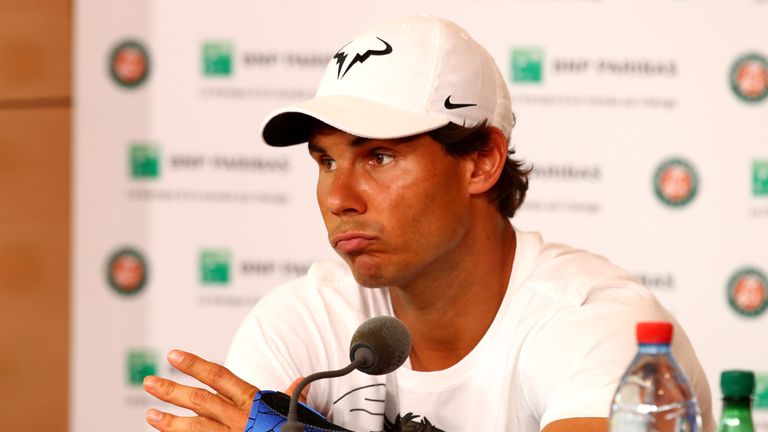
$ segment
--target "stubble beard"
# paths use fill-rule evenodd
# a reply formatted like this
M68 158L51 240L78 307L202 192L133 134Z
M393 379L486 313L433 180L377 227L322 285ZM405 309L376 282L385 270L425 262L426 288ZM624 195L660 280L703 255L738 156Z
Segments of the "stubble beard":
M381 264L374 262L369 262L373 258L362 255L350 256L344 258L352 273L354 278L359 285L369 288L386 288L392 284L392 278L388 276Z

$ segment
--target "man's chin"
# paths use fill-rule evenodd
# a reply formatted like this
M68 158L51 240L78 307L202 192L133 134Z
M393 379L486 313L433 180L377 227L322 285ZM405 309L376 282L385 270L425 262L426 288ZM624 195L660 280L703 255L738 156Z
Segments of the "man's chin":
M356 271L353 267L352 269L353 277L360 286L371 288L381 288L389 286L387 279L383 274L379 272L363 271Z
M345 260L350 268L354 278L359 285L371 288L379 288L386 287L390 285L388 278L380 265L367 257L345 257Z

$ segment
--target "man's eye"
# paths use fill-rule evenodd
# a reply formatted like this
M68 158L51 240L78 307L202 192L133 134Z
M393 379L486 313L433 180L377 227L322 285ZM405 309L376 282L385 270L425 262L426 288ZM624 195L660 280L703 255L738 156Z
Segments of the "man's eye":
M324 158L320 160L320 163L321 167L327 171L334 171L336 167L336 161L332 159L328 158Z
M382 153L374 153L372 162L371 163L375 165L380 165L380 166L389 164L390 163L394 160L394 156Z

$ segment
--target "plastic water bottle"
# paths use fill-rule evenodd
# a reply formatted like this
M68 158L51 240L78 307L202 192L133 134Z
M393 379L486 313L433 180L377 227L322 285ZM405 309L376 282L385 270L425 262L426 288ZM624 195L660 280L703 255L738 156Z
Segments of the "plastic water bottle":
M694 394L684 374L672 356L670 351L673 329L672 324L665 322L642 322L637 324L638 353L632 361L621 380L613 399L610 417L610 432L698 432L702 431L700 411Z
M751 397L755 387L755 380L754 373L750 371L735 370L723 371L721 377L721 389L723 396L723 413L718 428L718 432L754 432L754 429L751 412Z

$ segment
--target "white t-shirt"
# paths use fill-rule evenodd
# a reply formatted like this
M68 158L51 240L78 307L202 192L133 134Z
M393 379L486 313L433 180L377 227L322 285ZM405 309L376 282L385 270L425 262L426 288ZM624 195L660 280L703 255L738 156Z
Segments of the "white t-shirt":
M478 431L537 431L555 420L576 417L607 417L618 381L637 350L634 332L637 321L662 320L676 322L651 294L630 274L601 257L560 244L545 243L539 234L516 231L517 247L508 288L495 319L476 347L461 361L447 369L433 372L412 371L409 362L395 372L384 376L370 376L358 371L344 377L312 383L308 403L338 425L356 431L406 430L404 423L414 422L432 426L407 430ZM388 290L359 287L345 263L322 263L313 265L306 276L283 285L262 298L243 322L228 353L227 366L237 375L260 388L284 391L295 379L320 371L338 369L349 364L349 342L358 325L372 316L393 315ZM672 352L688 377L701 406L705 432L715 431L707 381L685 333L676 323Z

